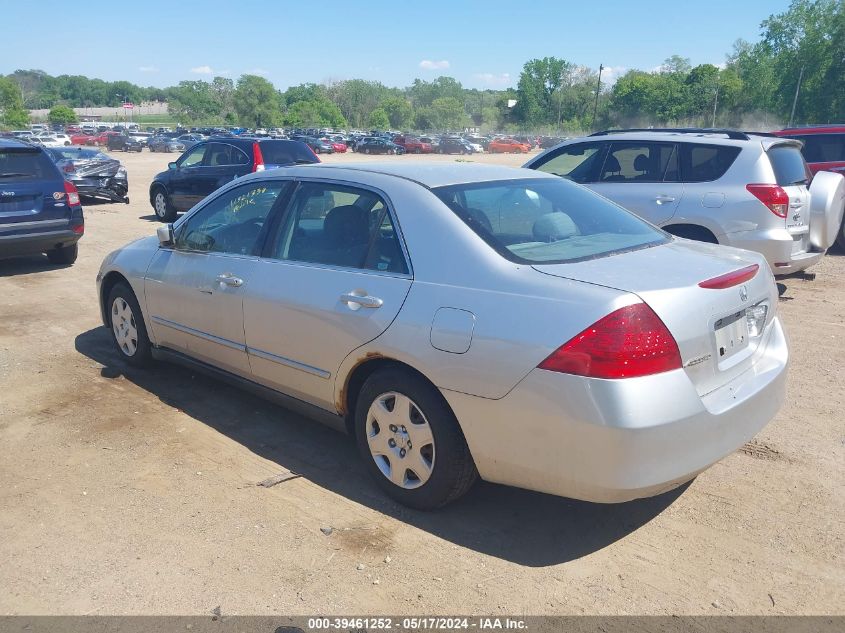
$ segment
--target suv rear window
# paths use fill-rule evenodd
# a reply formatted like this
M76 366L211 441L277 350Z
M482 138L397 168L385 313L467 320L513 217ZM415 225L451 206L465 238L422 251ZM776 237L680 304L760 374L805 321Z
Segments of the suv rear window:
M19 178L34 178L38 179L47 178L62 178L54 164L43 151L33 148L1 148L0 153L0 180L9 180Z
M741 151L739 147L715 145L680 143L681 177L683 182L705 182L717 180L723 176L733 163Z
M665 234L632 214L587 189L563 179L532 179L485 182L436 188L432 191L468 226L503 257L518 263L535 264L564 263L596 258L664 243L668 240Z
M272 165L281 165L304 164L316 163L320 162L311 150L303 142L295 141L276 140L274 141L265 141L260 143L260 149L265 163Z
M799 149L792 145L777 145L770 148L766 151L773 168L777 184L781 186L785 186L808 183L810 179L810 174L805 161Z

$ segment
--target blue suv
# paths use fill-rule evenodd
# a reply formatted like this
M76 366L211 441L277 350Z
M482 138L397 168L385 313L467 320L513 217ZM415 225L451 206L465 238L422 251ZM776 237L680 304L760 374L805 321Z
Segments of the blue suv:
M43 148L12 139L0 139L0 258L45 253L52 264L71 265L77 260L78 249L77 243L84 233L83 211L76 187L65 179Z

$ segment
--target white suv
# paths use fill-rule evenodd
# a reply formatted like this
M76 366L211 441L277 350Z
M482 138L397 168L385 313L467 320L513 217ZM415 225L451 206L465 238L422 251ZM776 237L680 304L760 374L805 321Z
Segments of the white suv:
M728 245L760 252L765 256L775 276L802 271L818 262L835 240L842 217L845 180L837 174L825 173L813 177L801 154L799 141L731 130L685 129L607 131L566 141L546 151L523 166L550 173L581 183L676 236L697 240Z

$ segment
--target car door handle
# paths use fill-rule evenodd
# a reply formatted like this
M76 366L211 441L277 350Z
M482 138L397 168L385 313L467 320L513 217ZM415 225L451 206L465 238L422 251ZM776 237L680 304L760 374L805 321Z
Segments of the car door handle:
M215 278L218 282L229 286L238 287L242 286L244 282L243 279L237 277L230 273L221 273Z
M654 199L657 204L661 205L666 203L670 203L675 201L675 197L666 195L659 195Z
M383 300L379 298L367 295L361 295L354 293L346 293L340 296L340 300L348 305L351 309L356 310L362 307L375 309L381 307L383 304Z

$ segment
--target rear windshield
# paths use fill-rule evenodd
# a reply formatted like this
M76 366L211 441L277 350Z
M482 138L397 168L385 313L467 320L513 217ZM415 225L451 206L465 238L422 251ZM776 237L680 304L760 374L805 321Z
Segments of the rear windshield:
M92 149L73 149L51 148L49 151L52 156L57 160L67 159L74 160L88 160L92 159L105 160L111 160L111 158L98 150Z
M575 262L665 243L668 238L664 233L618 206L579 185L560 179L498 181L441 187L432 191L475 232L506 259L519 263L538 264Z
M0 152L0 181L6 181L17 179L61 178L54 165L43 151L30 148L2 148Z
M769 149L767 153L773 168L777 184L781 186L786 186L798 184L805 184L809 182L809 173L808 168L800 151L797 147L790 145L778 145Z
M273 141L265 141L260 143L260 148L265 164L276 165L308 164L320 162L311 150L304 143L296 141L277 140Z

